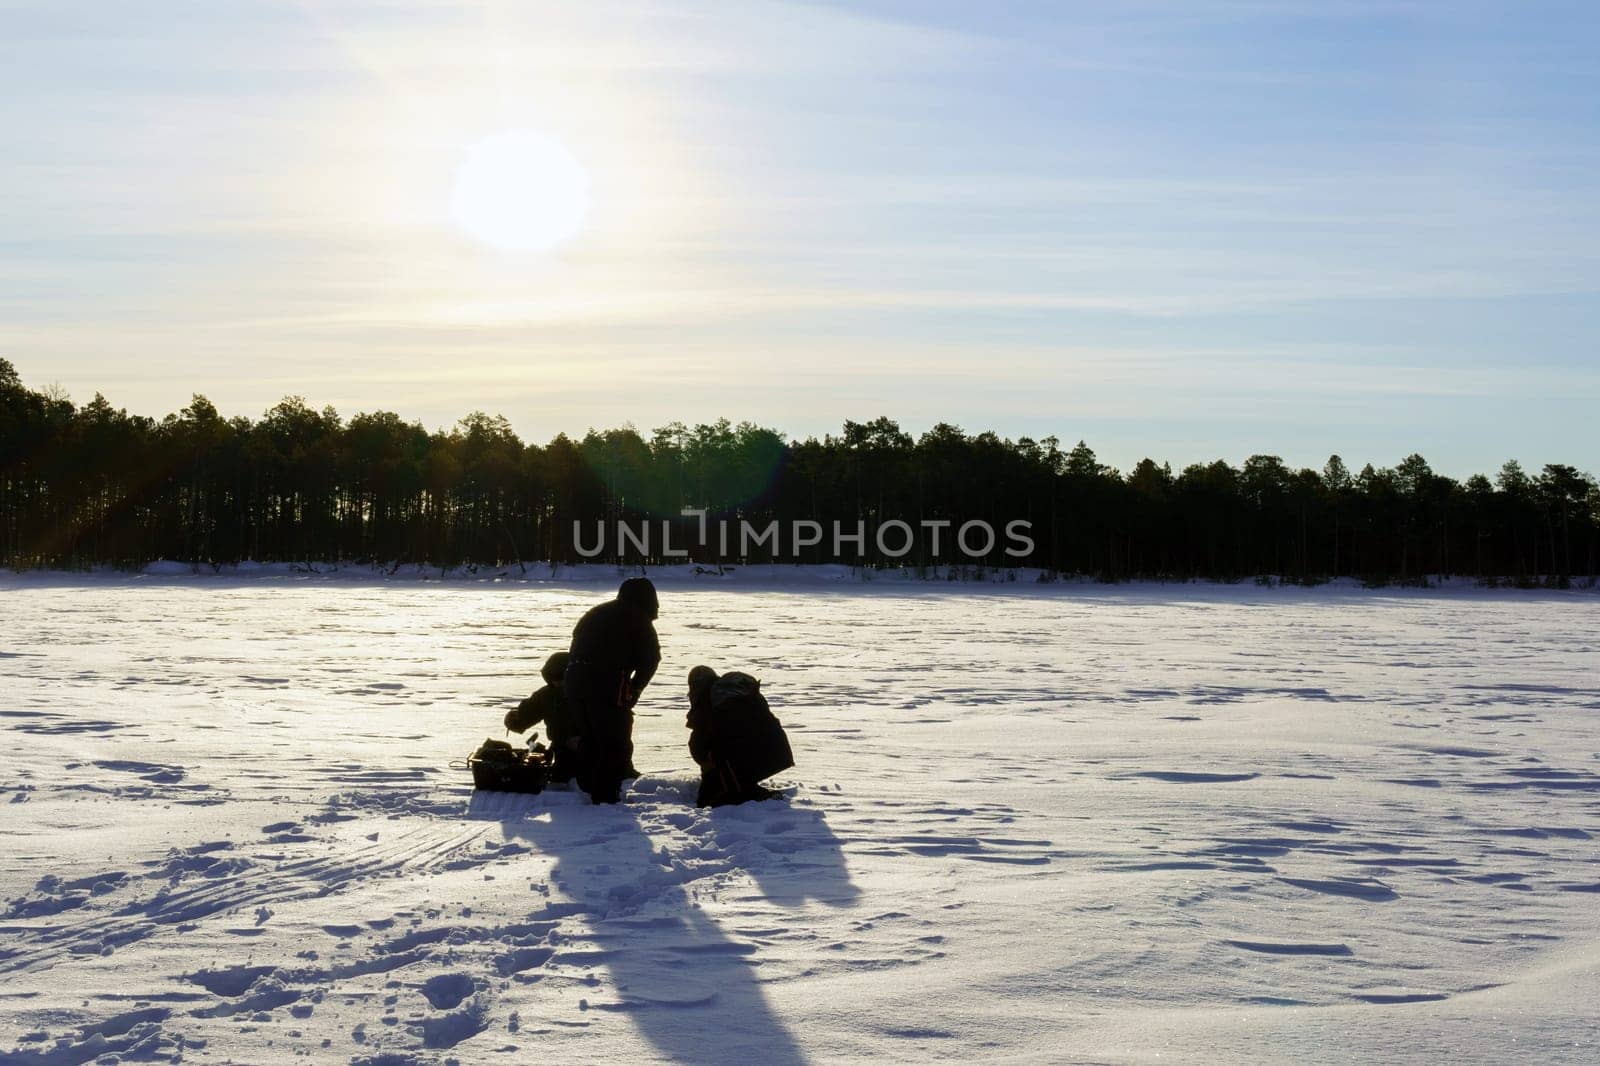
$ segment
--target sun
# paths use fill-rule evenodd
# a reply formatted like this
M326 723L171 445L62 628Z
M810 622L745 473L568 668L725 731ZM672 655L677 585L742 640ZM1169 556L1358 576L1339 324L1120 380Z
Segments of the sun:
M507 251L542 252L568 241L581 231L589 206L589 178L583 167L560 142L527 130L509 130L482 139L468 151L457 172L451 199L451 215L462 230L478 241Z

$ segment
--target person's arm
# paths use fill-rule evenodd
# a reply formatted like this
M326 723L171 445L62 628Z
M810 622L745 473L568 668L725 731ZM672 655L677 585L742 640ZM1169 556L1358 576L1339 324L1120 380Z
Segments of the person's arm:
M630 682L632 696L635 701L653 677L659 666L661 659L659 640L653 626L649 622L645 622L637 642L637 653L634 670Z
M548 703L548 697L553 691L546 685L519 703L517 707L507 713L504 722L506 729L513 732L522 733L545 720Z
M690 733L689 748L691 756L698 765L705 766L710 765L712 758L712 752L710 739L705 730L695 730Z
M698 765L708 766L711 758L711 744L710 717L708 710L703 701L698 701L691 695L690 708L685 722L691 732L688 744L691 755Z

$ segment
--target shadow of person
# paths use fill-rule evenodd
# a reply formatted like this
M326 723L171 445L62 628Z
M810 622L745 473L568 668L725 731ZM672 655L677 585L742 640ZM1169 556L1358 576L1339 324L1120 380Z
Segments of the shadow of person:
M798 907L810 899L832 906L848 906L860 896L860 890L851 882L841 842L830 827L822 810L792 795L792 789L776 798L712 809L706 822L716 847L727 855L731 865L749 873L759 884L765 899L784 907Z
M756 945L731 940L702 909L688 887L703 874L702 867L657 849L639 818L661 814L662 803L649 797L614 806L593 807L581 796L555 791L530 799L476 793L468 817L497 821L506 839L516 838L557 859L550 884L578 903L586 930L562 930L562 941L588 941L594 948L570 949L583 968L599 963L609 972L612 988L597 987L581 1007L626 1014L662 1062L759 1061L766 1066L798 1066L806 1060L794 1036L768 1003L757 972ZM546 965L560 967L564 948L560 947Z

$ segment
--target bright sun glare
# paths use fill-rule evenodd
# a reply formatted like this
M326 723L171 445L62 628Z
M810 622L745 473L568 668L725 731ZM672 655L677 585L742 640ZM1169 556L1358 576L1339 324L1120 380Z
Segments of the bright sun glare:
M503 132L483 139L470 149L457 173L451 200L451 213L457 224L473 238L495 247L515 251L545 251L575 236L582 227L589 205L587 172L564 146L548 137L521 130Z

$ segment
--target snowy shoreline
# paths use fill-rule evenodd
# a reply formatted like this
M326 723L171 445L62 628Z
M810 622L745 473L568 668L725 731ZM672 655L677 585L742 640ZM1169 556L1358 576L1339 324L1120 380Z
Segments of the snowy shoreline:
M416 564L246 562L217 566L160 559L134 571L104 565L87 570L0 571L0 588L55 587L84 583L113 584L200 582L210 585L268 582L295 583L335 582L362 585L416 585L579 587L611 584L627 576L643 575L666 587L758 591L795 588L867 590L877 588L907 593L944 591L1028 595L1124 593L1220 592L1315 596L1342 595L1533 594L1564 597L1600 594L1600 585L1579 576L1565 589L1541 585L1520 587L1503 578L1492 585L1474 577L1429 575L1424 584L1368 585L1356 578L1339 577L1316 584L1302 584L1276 576L1225 581L1198 579L1104 581L1084 575L1054 576L1038 568L927 567L921 574L912 568L878 570L841 564L763 564L716 566L695 563L644 567L609 564L550 564L545 562L491 566L473 565L448 568Z

